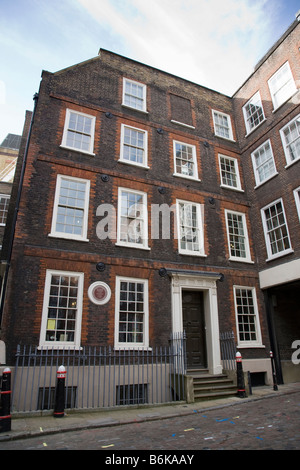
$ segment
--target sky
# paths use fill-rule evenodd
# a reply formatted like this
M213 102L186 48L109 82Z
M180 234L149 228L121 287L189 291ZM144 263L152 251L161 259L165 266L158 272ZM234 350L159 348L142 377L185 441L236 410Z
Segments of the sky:
M295 15L300 9L300 0L0 0L0 144L9 133L22 135L26 110L33 110L33 96L39 89L42 71L55 72L97 56L100 48L119 54L231 96L252 72L255 65L295 19Z

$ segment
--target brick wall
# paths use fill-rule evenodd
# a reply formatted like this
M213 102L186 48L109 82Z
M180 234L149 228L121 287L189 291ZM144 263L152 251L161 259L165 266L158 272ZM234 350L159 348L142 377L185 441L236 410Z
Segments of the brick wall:
M299 87L300 81L299 50L300 45L299 32L300 24L289 29L286 34L285 40L277 43L258 65L254 73L237 92L233 98L237 129L242 154L241 158L247 195L251 205L250 215L253 228L253 241L257 251L259 269L265 269L278 264L285 263L300 256L299 222L293 191L300 183L299 161L288 167L279 131L296 116L300 113L299 98L300 91L276 110L274 109L268 84L269 78L288 60L296 86ZM282 197L292 246L294 253L266 263L267 254L260 209ZM256 187L251 155L255 150L267 140L270 140L275 162L277 173L273 178ZM253 132L247 135L244 121L242 108L258 90L260 94L266 120L258 126Z
M237 140L240 134L239 117L235 120L233 102L229 97L103 50L100 57L55 74L44 71L28 157L14 247L4 331L13 350L18 342L37 343L39 339L46 269L68 270L84 273L84 289L81 345L113 345L115 326L115 278L119 275L149 279L149 332L151 345L166 345L171 331L171 291L169 278L158 276L159 268L166 267L224 273L224 283L218 282L219 321L221 332L236 328L233 292L233 284L257 288L263 343L268 344L264 307L259 291L255 241L258 233L251 223L252 208L249 202L251 169L244 157L251 147L242 154ZM101 203L112 203L117 209L118 187L126 187L147 193L149 218L151 213L151 204L174 204L178 198L202 204L204 219L205 258L178 254L178 240L149 240L150 251L116 246L115 239L98 240L96 228L100 219L95 212ZM91 180L91 185L88 224L89 243L50 237L57 174ZM68 108L96 117L94 156L66 149L61 147L66 112ZM225 209L246 213L252 263L240 263L229 260L229 254L224 213ZM120 155L121 123L148 131L148 169L118 162ZM174 176L173 139L196 145L199 182ZM140 113L122 106L123 76L147 84L147 113ZM220 187L219 153L237 158L243 192L233 191ZM112 296L110 302L100 307L92 304L87 295L88 286L97 280L106 281L111 286ZM218 110L231 116L234 142L214 136L212 109ZM189 101L182 120L188 122L189 128L172 122L171 94ZM98 261L105 262L105 270L100 273L95 269ZM249 356L259 357L261 350L249 351ZM108 180L103 182L102 175L108 175ZM148 222L150 234L151 221L150 217ZM164 193L159 192L160 187L165 189Z

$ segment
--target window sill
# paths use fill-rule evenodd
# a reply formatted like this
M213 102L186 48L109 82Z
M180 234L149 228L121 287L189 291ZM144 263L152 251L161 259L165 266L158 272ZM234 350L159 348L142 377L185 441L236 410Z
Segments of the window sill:
M193 256L202 257L207 257L207 255L205 254L193 252L183 251L179 251L177 252L181 255Z
M123 108L128 109L139 112L139 113L146 114L146 115L149 114L148 111L144 110L141 110L127 105L123 104L122 105Z
M285 104L290 100L295 97L298 93L299 90L297 88L294 93L288 98L283 102L277 106L272 110L272 113L274 113L278 110Z
M121 159L120 160L119 158L118 163L126 164L125 165L133 166L145 169L147 170L151 168L147 165L145 165L129 161Z
M240 188L235 188L231 186L226 186L228 185L221 184L220 187L238 192L245 193L243 192L245 191Z
M255 264L253 263L255 262L250 259L239 258L229 257L229 261L239 262L251 264Z
M272 256L267 258L266 261L267 262L269 262L275 260L284 256L290 254L294 253L294 251L291 247L290 249L284 251L276 254L277 255L272 255Z
M39 350L43 350L47 349L56 350L81 350L83 349L81 346L73 344L68 343L46 342L42 344L41 344L36 348Z
M287 164L285 167L286 169L290 167L296 163L300 161L300 157L299 157L294 160L288 163Z
M256 189L262 186L278 175L278 174L277 170L275 173L263 181L257 184L254 188L255 189Z
M185 179L201 182L201 181L198 177L190 176L182 174L177 173L173 173L173 176Z
M64 145L60 145L60 148L76 152L77 153L81 153L92 156L96 156L96 154L95 153L82 150L71 147L66 146Z
M215 133L214 135L219 138L229 142L236 143L236 142L233 138L229 138L219 135Z
M191 129L195 129L195 127L191 125L184 123L174 120L171 119L172 124L173 123L181 126L184 127Z
M264 118L257 126L249 131L245 134L245 138L246 138L252 134L257 129L268 119Z
M246 342L240 343L238 341L237 348L238 349L255 348L266 348L264 347L266 346L261 343L254 343L249 341L249 344L244 343Z
M152 347L140 345L140 346L134 343L127 343L122 344L114 346L114 350L117 351L127 350L146 351L152 351Z
M89 239L85 238L78 238L73 236L69 236L58 233L51 233L47 236L51 238L56 238L68 240L72 241L89 242Z
M118 242L114 244L116 245L115 246L123 247L126 248L130 248L146 250L151 250L151 248L147 245L148 246L139 245L135 245L127 243Z

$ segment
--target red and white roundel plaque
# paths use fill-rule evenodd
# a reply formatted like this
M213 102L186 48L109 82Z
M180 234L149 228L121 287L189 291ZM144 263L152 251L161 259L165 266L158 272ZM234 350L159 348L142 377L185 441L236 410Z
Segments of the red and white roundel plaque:
M101 305L105 304L106 303L110 300L111 295L111 291L109 287L106 283L100 281L94 282L96 283L91 284L88 290L88 294L91 301L96 304Z

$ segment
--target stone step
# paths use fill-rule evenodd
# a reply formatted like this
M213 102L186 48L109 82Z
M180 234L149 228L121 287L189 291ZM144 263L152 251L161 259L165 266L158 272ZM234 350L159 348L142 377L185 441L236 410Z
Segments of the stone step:
M221 380L210 380L198 382L196 381L193 382L194 390L197 389L208 389L206 388L216 389L221 387L224 388L233 387L237 388L236 387L232 380L228 379L225 379Z
M236 387L235 390L223 390L210 392L200 393L194 393L194 397L195 401L208 400L221 398L230 397L236 396L237 394Z
M203 400L215 399L225 397L235 396L237 394L237 390L236 386L232 380L228 378L227 374L219 374L215 375L209 374L208 369L199 369L196 368L187 370L187 375L192 376L193 380L194 398L196 401Z

